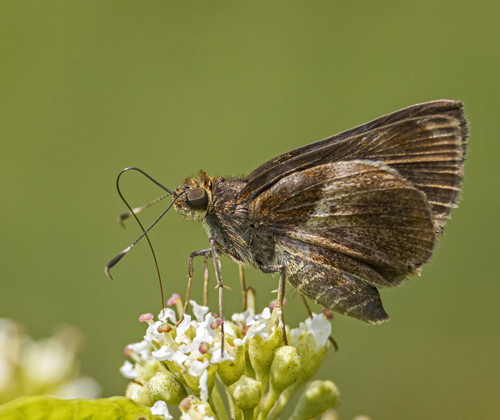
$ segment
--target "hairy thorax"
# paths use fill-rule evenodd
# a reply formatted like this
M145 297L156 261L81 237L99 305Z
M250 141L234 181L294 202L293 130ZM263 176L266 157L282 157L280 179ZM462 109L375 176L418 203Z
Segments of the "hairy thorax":
M183 217L189 220L202 222L209 238L214 238L220 250L236 262L246 265L250 264L260 269L276 265L275 244L271 233L257 221L250 218L247 203L243 200L238 199L239 194L248 182L244 178L237 178L210 177L207 173L202 171L198 178L187 178L180 187L174 191L174 208ZM190 200L191 196L206 197L206 207L197 209Z

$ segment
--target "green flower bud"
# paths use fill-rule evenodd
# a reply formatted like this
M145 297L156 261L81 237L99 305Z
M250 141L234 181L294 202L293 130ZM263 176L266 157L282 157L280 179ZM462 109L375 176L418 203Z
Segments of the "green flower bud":
M270 388L264 404L258 416L258 420L266 419L275 402L282 392L295 382L301 369L301 360L295 347L291 346L284 346L279 348L275 351L274 358L271 366L270 377Z
M277 392L281 392L295 381L302 367L301 359L295 347L289 346L284 346L277 349L274 354L274 358L271 367L270 377L271 385Z
M129 398L136 403L142 405L150 407L155 403L149 393L148 387L143 384L136 382L130 382L127 386L125 393L125 396Z
M245 370L245 345L241 345L236 348L236 353L233 360L229 360L219 363L218 362L218 367L217 372L220 378L226 386L228 386L236 382L243 374Z
M253 369L255 370L257 379L261 379L266 382L274 356L274 351L283 344L283 336L281 330L275 327L274 330L267 340L264 340L261 336L257 335L253 336L249 341L248 352Z
M338 405L339 401L339 392L335 384L331 381L325 381L317 380L307 385L305 390L300 397L290 420L306 420L317 417L328 409Z
M325 357L327 353L327 344L318 348L317 345L316 339L312 334L308 334L301 338L296 346L297 351L302 361L302 368L299 375L300 385L305 382L317 372L322 361Z
M163 365L165 367L180 381L185 385L186 385L185 379L182 375L182 370L181 366L177 363L173 361L165 360L161 362Z
M186 398L185 398L179 406L179 408L183 414L187 414L187 416L182 415L180 420L186 419L197 420L201 420L205 418L210 417L216 418L216 417L209 403L204 403L197 397L193 395L190 395Z
M181 382L174 377L174 375L167 371L158 372L153 378L151 378L148 384L148 389L150 394L154 401L162 400L169 404L177 405L187 396L187 392Z
M250 410L255 408L259 403L261 399L261 393L262 383L254 379L244 376L242 376L237 382L229 386L228 389L231 396L235 405L239 408L243 410Z
M138 363L135 363L135 369L140 378L145 381L149 381L153 376L155 376L160 369L160 363L153 358L146 360L142 360Z

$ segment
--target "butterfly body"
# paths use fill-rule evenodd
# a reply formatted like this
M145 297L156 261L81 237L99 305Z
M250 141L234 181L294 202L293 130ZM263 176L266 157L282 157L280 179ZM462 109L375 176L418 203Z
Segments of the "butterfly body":
M240 264L253 266L264 272L282 271L290 284L305 296L327 308L373 324L387 320L377 288L398 285L410 275L419 274L422 264L430 261L439 236L451 211L456 205L464 176L463 165L466 149L467 125L460 102L442 100L412 106L334 136L288 152L266 162L245 178L211 177L202 170L198 178L189 178L173 193L175 209L185 218L202 222L208 235L216 244L217 250Z

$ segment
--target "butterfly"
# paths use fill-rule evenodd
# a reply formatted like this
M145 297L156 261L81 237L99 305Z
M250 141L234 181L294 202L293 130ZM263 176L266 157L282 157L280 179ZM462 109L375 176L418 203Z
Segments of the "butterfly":
M408 276L419 274L423 264L429 262L452 209L456 207L464 178L464 163L467 146L468 126L461 101L438 100L408 107L317 142L291 150L264 163L246 177L212 177L202 170L197 178L188 178L172 193L174 208L184 218L202 223L210 240L210 248L190 254L190 269L192 273L192 258L198 256L213 257L218 280L220 276L218 254L224 254L240 265L254 267L265 273L280 273L280 294L278 298L282 303L285 283L289 284L304 296L328 309L375 325L388 320L378 289L400 285Z

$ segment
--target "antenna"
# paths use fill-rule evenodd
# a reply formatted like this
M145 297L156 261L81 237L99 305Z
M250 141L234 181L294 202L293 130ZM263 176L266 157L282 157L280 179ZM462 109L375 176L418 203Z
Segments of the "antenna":
M122 214L118 217L118 222L125 228L126 226L124 222L127 219L134 214L136 214L136 215L143 210L144 210L149 207L150 207L163 199L169 196L171 196L171 194L167 193L144 205L139 207L137 207L132 210Z
M112 280L114 280L110 274L110 269L116 265L143 237L146 237L152 253L156 268L160 286L162 305L162 309L165 309L164 301L164 297L161 277L156 256L151 242L147 234L171 208L180 196L175 197L171 204L169 206L155 221L146 231L136 214L136 213L154 204L169 195L173 197L173 192L165 187L139 168L133 167L129 167L122 170L119 174L116 182L117 190L121 198L129 209L129 212L123 214L119 217L119 221L122 225L124 220L132 215L136 220L143 232L138 239L116 256L106 265L105 270L106 275ZM139 208L132 209L122 194L120 189L119 182L122 174L130 170L137 170L168 193Z

